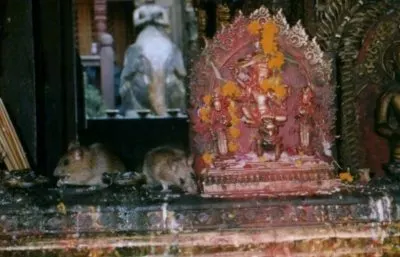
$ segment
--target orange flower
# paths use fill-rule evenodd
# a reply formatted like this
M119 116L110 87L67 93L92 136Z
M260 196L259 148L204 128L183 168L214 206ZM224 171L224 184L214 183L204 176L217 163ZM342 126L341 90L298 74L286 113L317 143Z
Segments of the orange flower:
M272 56L268 63L268 67L271 69L281 69L281 68L284 63L284 56L282 52L278 51L274 56Z
M209 123L210 121L209 113L210 111L208 107L203 107L199 109L199 115L200 119L204 122Z
M279 30L277 26L274 22L268 22L264 24L263 29L263 35L270 37L275 37Z
M261 27L258 21L252 21L248 26L248 30L250 33L254 35L259 33L261 29Z
M275 38L270 38L263 36L262 40L261 38L261 43L263 50L265 54L272 54L278 51L278 48L274 39Z
M235 97L240 96L240 92L241 93L239 88L234 82L230 81L228 81L224 86L223 84L222 90L222 94L225 96Z
M283 83L282 85L282 78L279 76L275 76L268 79L264 80L263 80L260 86L263 91L266 92L271 89L272 90L273 90L278 98L281 99L285 98L287 95L287 89Z
M202 99L205 105L206 104L208 107L210 104L212 99L211 95L207 94L209 95L205 95Z
M264 79L262 82L260 86L263 91L266 92L270 89L274 90L275 84L274 77L270 77L272 78Z
M210 165L213 163L213 155L209 153L204 153L202 156L202 158L205 164Z
M229 142L228 147L229 152L235 152L237 151L239 147L236 143L232 142Z
M287 96L287 89L284 85L280 84L281 85L277 85L274 89L275 93L279 99L283 99L284 98Z
M240 130L234 127L230 127L229 130L230 135L234 138L238 138L240 135Z
M276 41L276 36L279 30L275 23L271 22L266 22L268 23L264 24L263 29L261 43L264 53L268 54L272 54L278 51L278 49Z
M340 180L346 182L351 182L349 183L353 182L354 178L353 177L349 171L345 172L343 172L339 174Z

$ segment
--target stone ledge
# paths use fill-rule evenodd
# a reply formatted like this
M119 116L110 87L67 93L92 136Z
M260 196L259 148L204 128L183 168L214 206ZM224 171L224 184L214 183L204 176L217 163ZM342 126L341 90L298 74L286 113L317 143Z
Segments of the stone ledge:
M321 256L332 256L332 252L339 256L350 254L382 253L386 251L394 251L390 247L390 242L385 239L390 238L396 240L400 239L400 228L399 224L384 225L376 223L366 224L361 223L335 226L329 225L277 227L263 230L239 230L216 232L182 233L172 234L162 234L154 233L147 235L135 235L131 236L121 235L104 236L100 234L87 236L77 235L67 238L37 238L32 241L31 237L13 240L12 244L7 245L3 243L0 247L0 252L53 251L59 251L101 249L105 250L134 249L144 254L151 252L158 254L176 252L199 256L212 256L216 249L226 253L217 256L237 256L245 251L254 255L259 251L264 254L256 256L282 256L289 251L294 256L313 256L317 253ZM265 255L268 251L271 255ZM328 243L331 247L327 248Z
M224 256L246 256L239 254L245 250L264 251L290 248L294 256L313 256L309 253L293 250L297 244L304 245L304 249L314 248L323 242L328 242L344 253L352 241L368 241L372 248L364 249L357 246L350 248L376 252L387 251L383 248L388 240L399 240L400 216L400 190L398 184L394 183L372 187L350 186L347 190L328 196L267 198L239 199L206 199L199 197L154 194L142 195L133 190L113 188L97 191L75 194L60 193L50 189L14 190L0 190L0 252L19 251L23 252L48 251L64 251L59 247L70 248L71 252L87 251L101 247L109 249L119 248L129 249L130 254L120 256L133 256L155 254L178 249L188 255L194 251L195 255L212 256L214 250ZM275 252L267 256L281 256ZM136 251L141 254L131 254Z
M99 232L138 232L142 233L161 232L165 233L172 232L214 231L219 230L265 228L280 226L303 226L323 224L386 222L400 221L400 199L395 192L379 193L338 193L330 196L308 197L296 197L276 199L260 198L243 200L205 199L198 197L160 197L152 200L148 198L141 199L133 192L115 192L111 190L104 190L93 195L75 196L60 198L47 193L21 196L13 194L13 203L3 204L0 209L0 236L15 235L22 236L52 233L53 234L65 234Z

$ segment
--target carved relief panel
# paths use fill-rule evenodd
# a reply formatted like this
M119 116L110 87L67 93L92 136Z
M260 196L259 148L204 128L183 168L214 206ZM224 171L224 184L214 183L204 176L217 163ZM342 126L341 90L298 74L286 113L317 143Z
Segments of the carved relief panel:
M377 133L377 125L376 113L382 108L379 99L380 95L387 91L388 86L393 79L393 68L390 64L393 60L393 53L396 48L393 44L398 40L399 34L398 22L400 18L399 7L386 1L354 1L332 0L325 8L317 36L323 49L337 53L339 74L338 83L338 88L340 95L340 110L339 114L340 132L339 144L340 148L340 161L343 166L353 168L353 170L369 168L373 172L383 176L383 165L390 161L390 148L386 139ZM391 117L391 126L397 122Z

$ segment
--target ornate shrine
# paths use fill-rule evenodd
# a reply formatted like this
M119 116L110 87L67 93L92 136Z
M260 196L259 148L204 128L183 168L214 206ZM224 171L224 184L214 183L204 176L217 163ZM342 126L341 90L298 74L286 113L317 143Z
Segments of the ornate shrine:
M362 185L357 178L340 176L346 181L339 192L331 194L339 185L331 164L334 160L329 150L333 140L333 83L330 78L329 58L320 50L314 40L308 40L300 24L289 29L281 12L273 17L263 8L248 18L239 16L231 27L225 29L208 45L195 70L191 101L192 105L193 147L197 154L197 172L202 175L204 196L284 195L315 194L306 196L245 199L205 199L198 196L168 195L148 195L125 184L94 191L73 188L62 190L38 184L27 186L33 177L26 180L15 180L5 177L0 180L0 225L1 229L0 256L311 256L400 256L400 184L387 178L375 178ZM357 91L357 79L340 81L342 89L341 107L358 100L354 107L369 107L370 98L365 97L385 81L377 79L376 87L370 87L357 99L353 91ZM360 19L367 23L377 13L369 6L361 9L364 15L353 15L347 35L352 34L361 40L365 27L359 24ZM348 108L341 108L342 116L356 117L351 122L356 132L358 127L368 128L368 133L372 133L371 122L352 115ZM346 39L341 57L358 58L353 51L358 42ZM373 146L374 141L365 133L361 145L352 140L345 141L346 145L352 144L359 148L366 149L365 145ZM342 60L342 71L350 70L339 75L349 79L357 67L350 71L352 61ZM354 158L345 151L342 156L361 167L359 158ZM266 39L275 39L276 47L265 51ZM104 132L104 138L111 137L117 126L109 126ZM369 60L364 65L360 54L358 61L363 69L368 66ZM101 121L92 121L88 125L98 128ZM349 139L352 134L341 131L342 138ZM342 10L357 10L352 6L341 6ZM380 52L368 47L368 54ZM233 37L222 37L228 33L235 33ZM326 33L339 40L336 33ZM341 0L333 0L333 8ZM382 12L383 6L373 4ZM392 26L377 26L391 30Z
M304 195L320 193L331 193L338 189L339 183L335 178L331 148L334 138L335 106L335 88L332 78L331 62L328 56L322 52L315 39L310 40L301 24L290 27L281 11L272 16L266 8L262 7L247 17L240 14L231 25L220 30L211 42L207 42L204 50L194 67L191 83L190 114L193 130L192 137L194 150L197 155L197 172L201 174L204 196L224 197L229 196L282 195Z

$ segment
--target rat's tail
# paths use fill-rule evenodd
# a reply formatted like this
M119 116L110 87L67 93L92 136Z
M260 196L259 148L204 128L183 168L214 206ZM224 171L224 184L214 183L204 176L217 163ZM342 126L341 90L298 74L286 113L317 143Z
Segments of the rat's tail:
M152 109L155 113L156 114L160 116L165 116L167 113L166 99L165 92L166 94L165 85L165 77L163 73L164 72L157 71L153 71L152 81L151 82L149 86L149 99L150 105Z
M146 184L147 184L147 180L145 175L143 173L139 172L134 172L133 178L135 186L136 187L140 188L142 186Z

